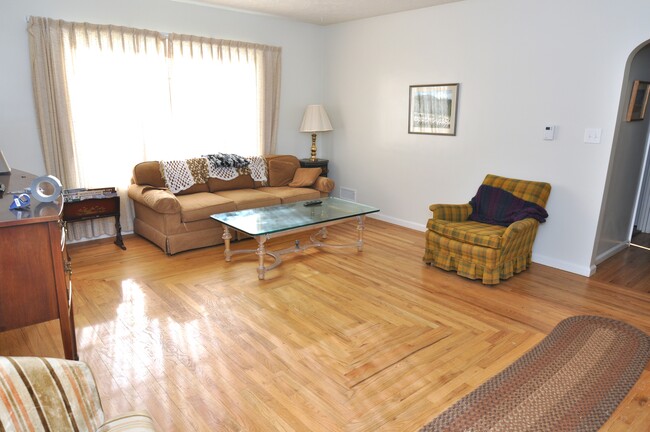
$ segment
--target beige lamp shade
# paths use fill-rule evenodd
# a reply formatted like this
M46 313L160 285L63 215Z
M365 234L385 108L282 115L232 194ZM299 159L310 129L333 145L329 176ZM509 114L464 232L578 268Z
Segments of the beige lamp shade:
M316 132L324 132L333 130L330 120L323 106L321 105L308 105L305 111L300 129L301 132L310 132L312 136L311 155L310 160L317 161Z
M322 105L308 105L305 111L300 129L301 132L321 132L333 130L332 126L326 111Z

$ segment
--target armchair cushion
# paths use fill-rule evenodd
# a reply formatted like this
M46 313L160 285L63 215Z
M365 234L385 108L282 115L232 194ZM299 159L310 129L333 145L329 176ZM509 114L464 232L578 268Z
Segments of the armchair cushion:
M155 421L147 414L142 412L130 413L105 422L103 409L92 372L86 364L79 361L51 358L27 357L0 357L0 431L52 431L61 432L70 431L85 432L134 431L143 432L156 431Z
M9 430L95 431L105 420L100 400L91 371L84 363L66 360L31 357L0 357L0 400L7 403L0 403L0 430Z
M507 227L470 221L468 222L457 222L435 219L430 219L427 224L427 229L450 239L473 245L481 246L496 249L502 248L502 237Z

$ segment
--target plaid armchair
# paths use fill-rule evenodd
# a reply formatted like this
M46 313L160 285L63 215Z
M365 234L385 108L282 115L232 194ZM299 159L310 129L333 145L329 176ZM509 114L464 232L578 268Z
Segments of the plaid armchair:
M85 432L134 431L144 432L156 430L152 419L145 413L131 413L106 421L93 375L85 363L62 359L27 357L0 357L0 431L54 431L58 432L73 431Z
M532 248L539 224L537 220L530 218L517 221L508 226L493 225L467 220L472 211L472 206L468 204L457 205L433 204L429 207L433 215L427 224L425 253L423 259L425 263L450 271L455 270L458 275L472 279L481 279L483 284L493 285L525 270L531 264ZM521 199L544 207L550 194L551 186L547 183L512 179L488 174L482 184L502 189Z

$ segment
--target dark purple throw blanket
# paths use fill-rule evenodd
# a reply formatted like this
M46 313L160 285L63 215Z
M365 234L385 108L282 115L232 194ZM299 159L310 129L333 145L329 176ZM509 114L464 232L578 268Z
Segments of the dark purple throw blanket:
M502 189L486 185L481 185L478 190L477 194L471 199L470 204L473 210L469 216L469 220L491 224L507 226L516 221L528 218L533 218L544 224L548 214L544 208L534 203L521 199Z

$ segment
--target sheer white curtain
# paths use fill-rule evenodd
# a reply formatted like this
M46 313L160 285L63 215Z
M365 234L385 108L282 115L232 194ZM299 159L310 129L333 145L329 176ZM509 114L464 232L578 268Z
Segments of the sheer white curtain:
M35 95L47 171L61 178L65 187L98 187L117 186L122 192L122 223L124 231L132 231L132 209L125 194L133 166L141 161L193 157L208 153L229 152L247 155L272 154L275 150L279 96L280 48L180 35L167 36L157 32L113 26L76 23L32 17L29 28ZM70 230L70 238L77 239L115 234L112 221L103 219L84 224L74 224Z
M255 61L255 49L248 44L216 41L209 39L170 34L170 51L173 59L170 63L171 105L174 141L183 143L190 154L197 155L220 152L240 154L246 156L258 155L262 153L259 123L259 102L257 96L257 83Z

